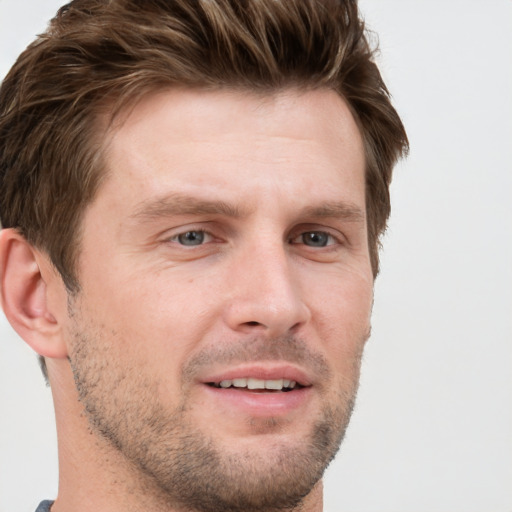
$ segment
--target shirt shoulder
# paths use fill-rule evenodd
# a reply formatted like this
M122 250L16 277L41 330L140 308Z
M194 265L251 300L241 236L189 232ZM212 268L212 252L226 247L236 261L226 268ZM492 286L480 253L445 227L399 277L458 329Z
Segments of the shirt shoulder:
M35 512L50 512L50 508L53 503L53 501L45 500L41 502Z

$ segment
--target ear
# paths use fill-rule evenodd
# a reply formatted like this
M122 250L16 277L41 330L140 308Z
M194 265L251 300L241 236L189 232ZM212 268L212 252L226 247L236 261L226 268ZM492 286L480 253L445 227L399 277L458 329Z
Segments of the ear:
M47 259L14 229L3 229L0 233L0 294L3 310L8 320L16 331L27 344L41 356L53 358L63 358L67 356L66 345L62 335L62 324L57 320L62 312L57 310L59 301L54 300L52 305L49 299L49 286L56 287L60 286L56 273L52 268Z

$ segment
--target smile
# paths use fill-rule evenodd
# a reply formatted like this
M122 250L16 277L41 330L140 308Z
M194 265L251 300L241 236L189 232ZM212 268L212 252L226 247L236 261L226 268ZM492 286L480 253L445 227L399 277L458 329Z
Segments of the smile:
M295 381L287 379L274 379L266 380L249 377L247 378L237 378L230 380L228 379L217 382L207 383L210 385L217 388L224 388L222 389L232 388L245 389L259 391L281 391L285 392L302 387Z
M209 398L216 414L220 413L224 417L234 421L240 418L286 418L290 419L305 414L312 405L318 394L315 390L315 375L295 365L284 362L255 363L239 364L234 367L221 369L217 372L202 376L201 381L203 391Z

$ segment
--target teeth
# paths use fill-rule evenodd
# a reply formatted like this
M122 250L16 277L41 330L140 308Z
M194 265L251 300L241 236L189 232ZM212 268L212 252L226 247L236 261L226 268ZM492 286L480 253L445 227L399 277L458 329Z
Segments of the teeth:
M265 389L265 381L260 379L248 378L247 381L247 385L248 389Z
M269 380L265 381L265 388L268 389L277 390L281 390L283 387L283 379L278 379L280 380Z
M267 389L272 390L293 389L296 387L296 382L286 379L281 379L267 380L252 378L237 378L230 380L223 380L216 386L223 388L235 387L236 388L247 388L251 390L261 389L262 390Z

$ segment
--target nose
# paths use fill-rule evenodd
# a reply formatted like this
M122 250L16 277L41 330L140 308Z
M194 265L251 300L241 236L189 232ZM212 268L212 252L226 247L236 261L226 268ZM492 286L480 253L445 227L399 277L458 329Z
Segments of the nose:
M225 321L231 329L238 332L263 334L268 337L277 337L295 332L303 325L307 323L311 316L310 310L304 301L300 279L300 269L294 268L290 263L290 258L286 251L286 247L280 246L272 249L253 249L240 256L239 261L232 267L229 278L229 302L225 309Z

